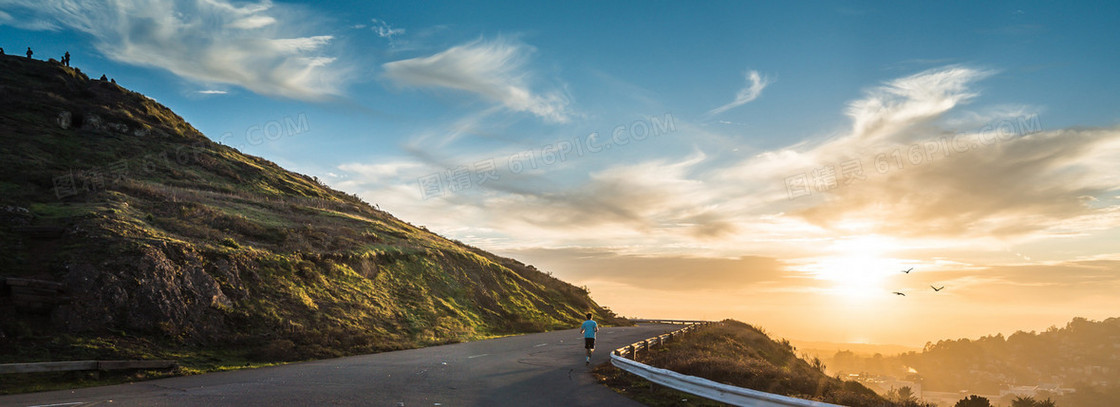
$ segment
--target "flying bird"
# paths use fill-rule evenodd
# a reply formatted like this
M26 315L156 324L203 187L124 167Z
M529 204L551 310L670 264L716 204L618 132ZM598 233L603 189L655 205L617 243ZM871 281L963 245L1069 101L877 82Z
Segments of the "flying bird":
M913 267L910 267L912 268L906 270L902 270L903 273L909 274L913 269Z
M932 286L934 285L929 286L936 292L938 292L945 288L945 286L937 287Z
M899 292L895 291L897 292L893 292L893 294L901 296L904 296L907 295L901 292Z

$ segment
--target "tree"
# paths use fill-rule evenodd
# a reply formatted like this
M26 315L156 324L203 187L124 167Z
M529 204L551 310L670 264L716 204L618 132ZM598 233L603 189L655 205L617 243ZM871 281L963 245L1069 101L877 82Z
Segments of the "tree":
M888 393L888 397L894 401L901 403L908 403L917 401L917 400L912 390L909 386L904 386L897 389L893 389Z
M991 402L986 398L975 395L971 395L957 402L954 407L992 407Z
M1011 407L1056 407L1056 403L1052 399L1048 398L1044 400L1037 400L1032 397L1016 397L1011 403Z

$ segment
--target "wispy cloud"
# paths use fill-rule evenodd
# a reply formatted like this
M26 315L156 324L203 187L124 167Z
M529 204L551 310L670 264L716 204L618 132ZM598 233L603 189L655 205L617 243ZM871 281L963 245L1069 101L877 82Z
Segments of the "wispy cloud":
M968 270L951 270L934 273L936 281L951 288L945 295L961 295L981 302L1006 304L1023 298L1045 297L1050 302L1074 302L1094 297L1105 298L1113 298L1113 294L1120 285L1120 277L1116 272L1120 267L1120 260L1075 260L1058 262L1039 262L1035 264L1011 265L991 265Z
M978 93L972 84L988 73L971 67L949 66L885 82L847 105L852 127L828 139L801 141L786 147L742 157L703 153L731 148L703 135L703 128L680 121L676 126L697 151L689 156L649 157L630 162L600 161L605 165L574 176L559 166L514 174L499 161L497 179L470 191L421 201L415 178L454 167L437 159L420 157L423 164L399 181L408 187L396 189L380 182L385 176L355 174L350 182L367 186L373 200L404 192L395 203L406 217L426 220L430 225L470 241L483 235L474 233L486 227L489 247L610 247L625 241L632 253L647 255L673 253L729 257L763 252L777 256L803 256L812 250L806 242L822 241L850 233L890 236L927 248L960 248L999 240L1011 242L1088 233L1120 226L1120 206L1115 205L1115 186L1120 184L1120 128L1046 130L1028 118L1032 110L1022 106L962 109ZM813 195L791 200L785 181L790 176L830 167L841 182L839 163L847 161L858 163L863 179L813 191ZM1012 133L982 128L985 122L1025 123L1028 127ZM468 165L500 153L489 152L476 158L456 157Z
M586 231L597 230L598 236L619 236L619 234L688 236L699 239L710 239L726 235L736 229L714 208L705 206L713 197L710 189L701 181L690 179L689 174L707 157L698 152L680 160L654 160L633 164L613 166L590 174L586 182L576 186L548 185L533 177L511 178L494 187L515 195L515 199L478 201L470 203L496 209L505 216L504 222L514 228L540 230L580 229ZM604 229L620 229L613 233L603 233Z
M937 239L966 246L977 239L1032 239L1085 233L1120 226L1119 208L1093 201L1110 195L1120 179L1120 163L1104 157L1120 155L1120 128L1044 130L1035 115L1023 107L961 111L961 107L978 95L972 84L989 75L990 71L960 66L947 66L889 81L847 104L853 127L847 132L822 141L808 141L753 157L714 171L712 184L763 185L752 194L771 203L766 208L780 208L786 215L832 233L875 233L912 239ZM780 188L789 177L801 174L812 184L813 195L789 202L789 192ZM845 162L862 178L845 181L840 167ZM821 185L821 174L836 176L837 184Z
M334 37L327 35L304 35L292 27L309 27L308 13L265 1L260 3L233 3L223 0L191 1L156 0L149 1L131 0L0 0L0 5L27 13L23 27L70 29L90 34L98 51L119 62L164 69L184 78L199 82L237 85L260 94L308 100L315 100L339 94L346 72L334 63L335 59L323 54Z
M403 28L394 28L385 21L374 18L376 19L371 19L372 24L371 29L373 31L381 38L385 38L392 44L393 44L395 36L402 35L407 31Z
M868 90L865 97L849 103L847 113L851 117L853 125L852 135L858 138L867 139L897 135L904 127L920 123L924 120L934 118L975 97L977 93L969 88L972 83L991 75L992 71L960 66L950 66L931 69L917 74L892 80L878 87Z
M755 285L764 281L774 281L793 274L784 263L771 257L749 256L734 258L707 258L680 256L660 256L652 257L623 254L607 249L566 248L562 249L526 249L509 251L517 257L534 263L547 264L552 268L566 270L565 278L575 281L604 281L634 287L665 291L722 290L735 290Z
M509 110L531 113L549 122L562 123L569 121L568 98L556 91L541 93L532 91L528 84L530 73L524 66L528 55L533 50L524 45L500 39L491 41L479 40L453 47L434 55L391 62L384 64L385 77L400 85L431 88L443 88L469 92L485 99L499 103Z
M261 15L250 15L233 21L229 26L233 28L248 30L257 29L274 24L278 21L271 16Z
M30 16L22 15L14 16L7 11L15 12L16 10L9 9L9 11L0 10L0 25L7 25L22 29L38 31L55 31L61 28L52 22ZM16 5L15 2L0 1L0 5L6 6L11 5Z
M758 72L759 71L752 70L744 73L747 81L747 85L737 93L735 99L729 103L711 110L706 115L713 116L755 100L760 96L763 90L771 83L769 79Z
M421 163L412 161L397 160L372 164L351 163L339 165L338 169L348 173L352 173L368 181L375 181L379 183L391 183L400 180L402 176L425 166Z
M210 95L221 95L228 94L228 91L222 90L202 90L195 92L199 94Z

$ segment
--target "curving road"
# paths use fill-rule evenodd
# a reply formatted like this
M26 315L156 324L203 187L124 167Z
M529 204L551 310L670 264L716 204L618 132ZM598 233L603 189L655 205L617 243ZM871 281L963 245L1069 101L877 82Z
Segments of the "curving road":
M595 382L584 363L582 337L576 329L425 348L299 363L270 367L155 380L128 384L0 397L0 406L271 406L406 406L641 406ZM593 364L606 362L612 349L677 329L679 325L644 324L637 327L601 328Z

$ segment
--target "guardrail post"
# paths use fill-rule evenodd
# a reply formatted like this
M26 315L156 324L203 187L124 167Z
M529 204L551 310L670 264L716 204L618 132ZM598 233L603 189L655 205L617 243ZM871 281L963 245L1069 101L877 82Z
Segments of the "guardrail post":
M666 341L671 341L681 335L693 332L698 328L718 323L710 321L662 321L667 324L681 324L686 325L677 330L625 346L614 350L611 359L611 364L625 371L647 379L650 383L649 392L654 393L659 385L731 405L770 406L825 407L843 407L839 405L807 400L728 385L693 376L688 376L675 372L656 369L638 362L639 350L651 351L653 346L663 346ZM632 356L629 360L624 357L628 353Z

